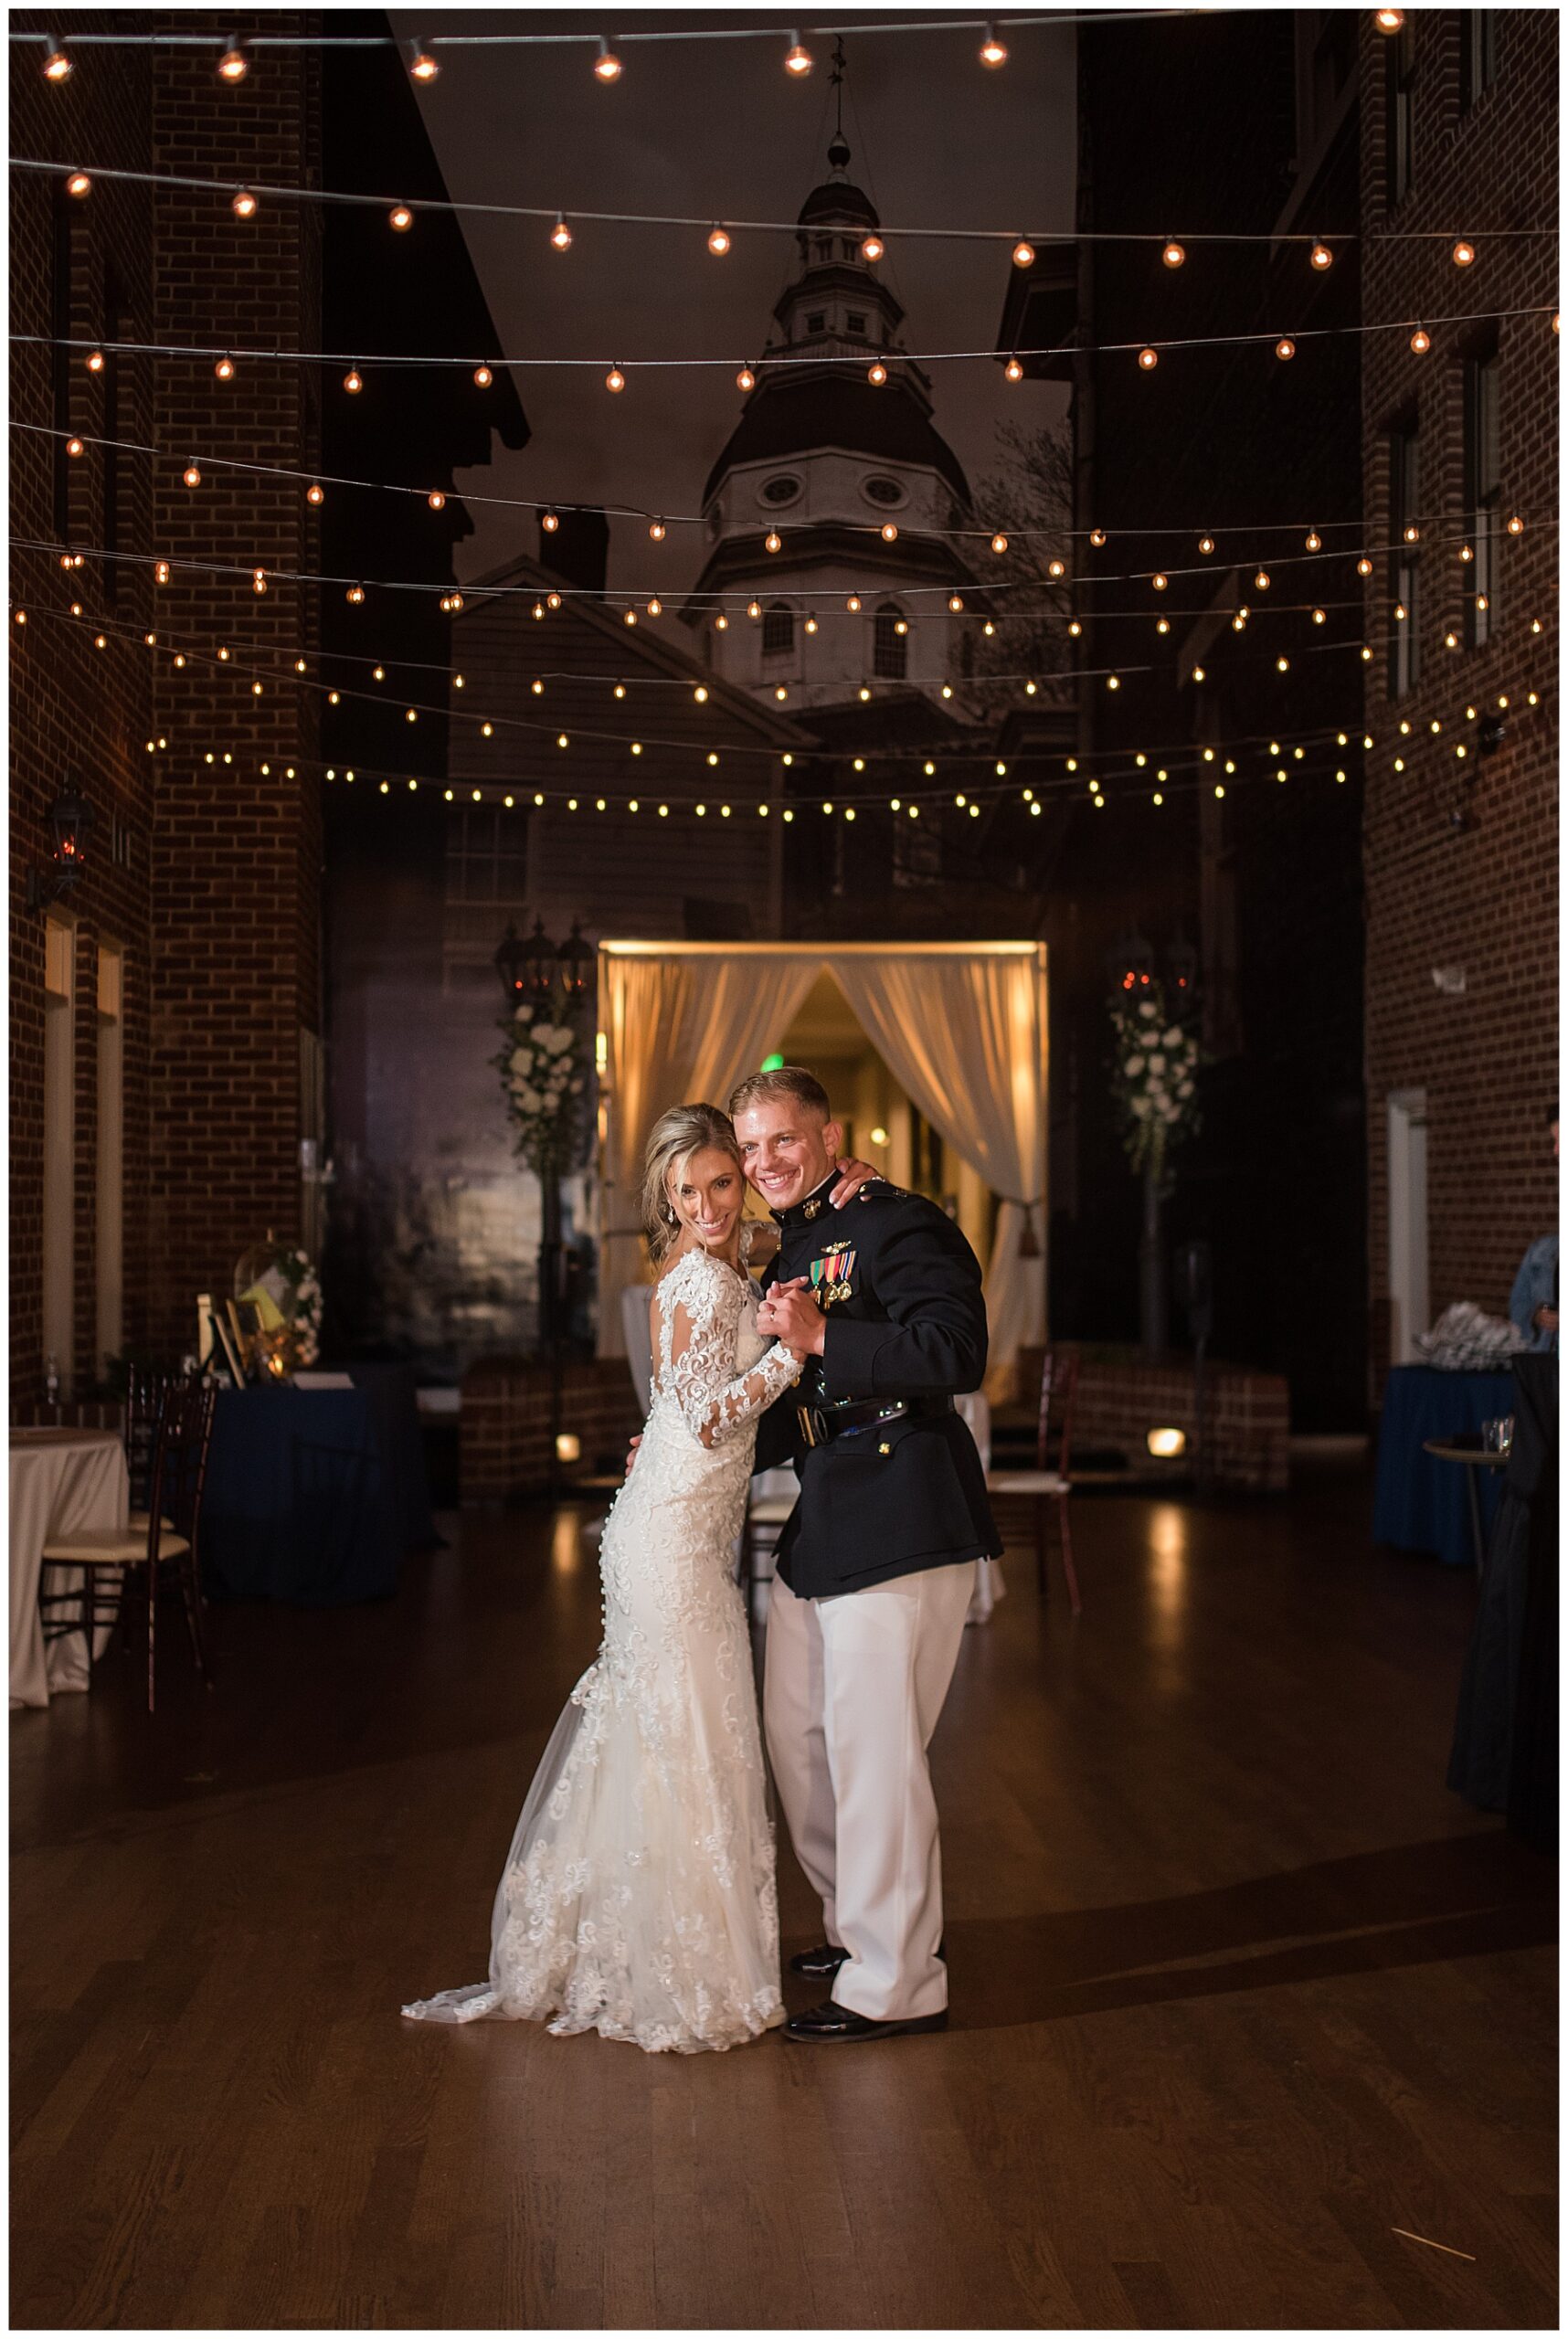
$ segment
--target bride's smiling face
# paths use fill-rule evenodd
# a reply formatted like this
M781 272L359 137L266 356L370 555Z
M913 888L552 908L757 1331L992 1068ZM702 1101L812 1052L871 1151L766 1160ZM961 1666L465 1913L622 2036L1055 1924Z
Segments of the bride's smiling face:
M666 1185L678 1217L702 1248L721 1253L733 1245L744 1205L747 1183L735 1159L718 1147L702 1148L670 1172Z

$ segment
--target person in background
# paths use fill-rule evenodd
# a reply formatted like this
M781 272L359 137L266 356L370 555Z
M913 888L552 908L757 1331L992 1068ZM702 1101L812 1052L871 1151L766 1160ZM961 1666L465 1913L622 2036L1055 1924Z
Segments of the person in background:
M1559 1236L1556 1233L1538 1238L1527 1250L1513 1284L1509 1310L1510 1320L1528 1338L1532 1351L1555 1353L1558 1349L1559 1309L1558 1292ZM1549 1117L1554 1159L1560 1157L1558 1106L1552 1103Z

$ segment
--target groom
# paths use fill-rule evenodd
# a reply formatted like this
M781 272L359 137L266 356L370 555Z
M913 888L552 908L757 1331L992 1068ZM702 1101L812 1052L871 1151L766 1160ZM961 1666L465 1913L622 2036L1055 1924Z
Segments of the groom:
M927 1199L872 1180L835 1211L842 1133L821 1085L807 1070L788 1066L751 1075L729 1100L747 1176L780 1224L782 1243L758 1324L810 1354L801 1381L762 1417L755 1467L795 1461L802 1492L780 1536L768 1633L764 1705L769 1758L799 1861L823 1902L826 1942L792 1961L795 1971L833 1978L832 1997L785 2025L789 2037L838 2043L947 2027L938 1815L926 1755L956 1666L978 1558L1001 1552L977 1450L952 1397L981 1384L988 1334L978 1261L957 1226Z

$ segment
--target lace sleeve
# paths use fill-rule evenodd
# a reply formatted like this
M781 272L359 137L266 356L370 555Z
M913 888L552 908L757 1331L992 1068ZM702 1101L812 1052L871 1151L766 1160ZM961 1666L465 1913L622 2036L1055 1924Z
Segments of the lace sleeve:
M801 1364L787 1349L776 1344L748 1373L734 1377L735 1331L743 1294L735 1286L733 1307L723 1269L710 1266L707 1273L678 1271L657 1294L653 1304L653 1351L659 1360L661 1387L673 1390L687 1427L705 1446L715 1447L738 1434L799 1378Z

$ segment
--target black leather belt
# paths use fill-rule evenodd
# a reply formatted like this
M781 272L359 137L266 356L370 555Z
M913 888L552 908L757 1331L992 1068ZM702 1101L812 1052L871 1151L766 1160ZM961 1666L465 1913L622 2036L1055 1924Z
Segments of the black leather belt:
M796 1410L801 1434L808 1447L814 1448L832 1442L840 1436L903 1418L938 1418L955 1410L950 1395L902 1401L854 1401L829 1406L798 1406Z

